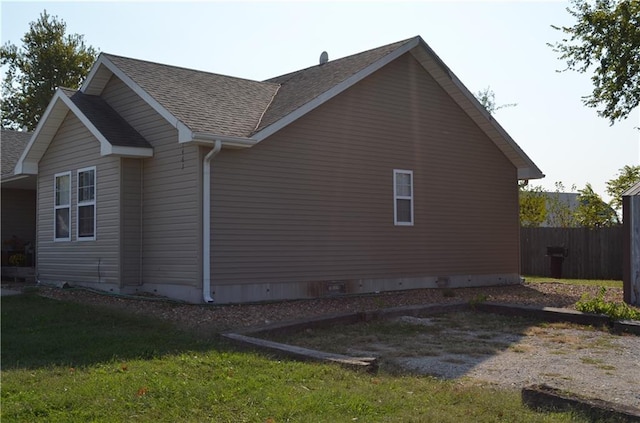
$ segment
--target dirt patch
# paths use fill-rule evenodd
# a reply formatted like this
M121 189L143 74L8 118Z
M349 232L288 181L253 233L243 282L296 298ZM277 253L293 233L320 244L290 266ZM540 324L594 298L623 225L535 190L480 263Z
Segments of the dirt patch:
M428 375L446 379L459 379L471 384L488 384L506 388L517 389L534 384L545 384L581 395L624 405L640 408L640 392L637 388L640 377L640 337L629 335L614 335L607 331L561 323L547 324L526 319L471 312L464 312L424 318L406 316L387 321L353 325L339 329L313 330L279 340L310 348L319 349L354 356L373 356L379 359L381 368L393 372Z

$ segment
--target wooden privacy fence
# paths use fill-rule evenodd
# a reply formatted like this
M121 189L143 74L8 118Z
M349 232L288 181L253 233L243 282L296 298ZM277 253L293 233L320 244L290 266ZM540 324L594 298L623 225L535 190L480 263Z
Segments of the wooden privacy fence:
M623 230L622 226L595 229L583 228L521 228L521 271L522 275L543 276L551 276L551 257L547 257L547 247L563 247L567 249L567 254L562 263L562 278L591 279L608 279L621 280L623 267Z

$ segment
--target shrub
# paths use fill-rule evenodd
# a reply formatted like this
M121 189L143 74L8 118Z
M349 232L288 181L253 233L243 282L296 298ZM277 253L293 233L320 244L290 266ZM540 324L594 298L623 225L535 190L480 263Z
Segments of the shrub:
M632 308L625 303L609 301L605 301L604 298L606 291L606 287L600 287L598 294L594 297L587 294L583 295L580 301L576 302L576 309L582 312L604 314L608 316L613 320L640 320L640 312Z

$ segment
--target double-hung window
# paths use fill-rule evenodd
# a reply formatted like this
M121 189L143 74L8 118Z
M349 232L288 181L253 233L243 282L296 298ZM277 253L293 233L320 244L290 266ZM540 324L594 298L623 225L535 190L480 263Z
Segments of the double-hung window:
M54 175L54 241L70 241L71 237L70 225L71 221L70 209L71 205L71 172L65 172Z
M78 189L77 200L77 240L96 240L96 234L96 167L92 167L77 170L77 185Z
M393 171L394 181L394 225L411 226L414 224L413 201L413 172L410 170L400 170L396 169Z

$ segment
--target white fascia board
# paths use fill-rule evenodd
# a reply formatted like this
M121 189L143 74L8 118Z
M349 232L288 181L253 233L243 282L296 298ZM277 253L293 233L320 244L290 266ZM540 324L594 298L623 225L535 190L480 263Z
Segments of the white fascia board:
M81 85L79 89L82 93L86 93L91 87L94 84L93 81L97 76L100 71L100 65L103 64L104 57L101 53L98 58L94 63L91 68L88 74ZM100 86L100 92L104 87L105 86Z
M63 94L62 100L76 116L81 122L96 138L100 143L100 152L101 156L118 155L124 155L134 157L153 157L153 148L138 147L118 146L112 145L84 114L77 107L70 98Z
M111 144L93 124L78 108L69 97L68 98L65 94L61 94L60 98L69 109L72 112L100 143L101 156L110 155Z
M187 142L192 140L191 132L187 126L171 113L134 81L105 56L101 55L94 65L89 75L83 84L81 91L87 90L90 85L92 80L98 72L98 68L102 65L108 69L118 78L123 82L143 100L148 104L170 124L178 130L178 134L179 142Z
M518 170L518 179L539 179L545 176L537 166L502 127L496 120L480 103L477 99L450 69L427 44L420 38L420 48L418 51L424 54L437 65L436 72L442 72L453 84L457 90L469 103L465 104L457 98L459 96L452 96L453 99L486 134L506 156L504 148L496 138L496 134L487 132L483 127L483 123L488 122L493 129L504 143L515 152L518 157L523 161L526 166L514 164ZM432 73L417 56L418 62L422 63L424 69L437 81L440 83L440 78ZM471 105L480 116L475 115L475 113L469 113L468 105ZM442 88L449 93L447 87L441 84Z
M209 133L199 132L192 133L192 139L189 141L207 145L214 145L216 141L221 141L223 147L234 149L250 148L258 142L258 141L252 138L222 136Z
M153 157L153 148L138 147L120 146L115 146L111 145L110 151L109 155L115 155L123 157L140 158L146 158Z
M517 171L517 176L518 180L543 179L546 176L536 167L533 168L518 168Z
M542 172L499 123L480 103L477 99L458 78L454 73L449 73L453 82L465 96L482 114L490 123L497 132L520 157L526 162L529 167L526 168L518 167L518 179L541 179L545 176ZM520 177L521 172L525 177Z
M269 126L253 135L258 143L291 123L344 91L381 68L412 49L421 41L420 36L415 38L358 72L351 76L345 80L292 112Z
M30 174L37 175L38 171L38 163L42 156L46 148L41 149L41 153L36 152L32 154L32 149L37 140L39 140L42 130L46 126L53 111L58 105L59 101L66 96L58 88L41 117L28 143L17 162L14 171L14 175L25 174ZM42 141L48 145L53 137L47 137L49 138Z
M4 176L0 179L0 183L6 183L16 181L30 177L30 175L25 174L13 175L9 174Z

